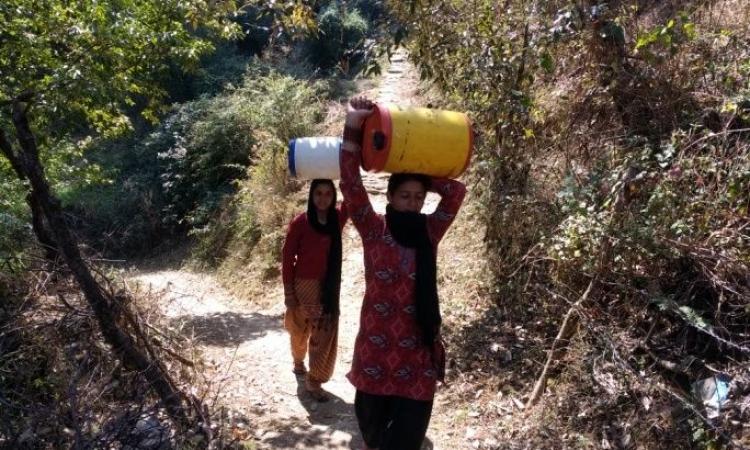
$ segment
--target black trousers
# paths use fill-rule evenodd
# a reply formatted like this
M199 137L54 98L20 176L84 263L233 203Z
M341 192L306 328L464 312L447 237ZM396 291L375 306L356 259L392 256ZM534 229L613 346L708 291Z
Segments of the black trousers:
M394 396L384 396L369 394L357 390L355 397L355 411L361 433L367 446L381 450L419 450L425 437L432 411L433 401L422 401Z

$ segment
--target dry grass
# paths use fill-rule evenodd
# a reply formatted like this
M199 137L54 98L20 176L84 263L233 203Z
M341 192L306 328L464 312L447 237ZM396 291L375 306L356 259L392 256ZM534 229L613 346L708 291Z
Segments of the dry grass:
M733 247L720 259L707 240L682 254L696 264L697 270L683 273L676 267L659 267L656 261L643 261L641 274L622 273L613 268L601 293L584 308L578 333L565 358L557 363L541 405L525 411L520 408L534 383L563 314L580 293L576 286L589 282L582 268L569 261L552 265L544 251L533 251L515 265L503 257L498 260L509 267L489 262L489 269L500 275L492 286L481 282L480 271L445 278L452 284L445 291L469 302L455 305L443 296L454 315L445 314L452 367L449 387L437 409L436 420L456 428L456 443L481 448L676 448L744 448L750 438L742 405L747 403L749 373L745 355L738 355L674 316L655 311L644 298L645 290L638 285L638 277L676 277L693 299L712 296L700 286L706 281L719 293L727 286L747 286L736 274L748 268L727 270L738 261ZM602 83L600 67L589 63L600 49L562 48L560 55L573 55L585 50L593 57L569 61L556 79L537 78L535 89L535 130L542 130L527 146L532 153L530 201L514 224L492 232L515 238L528 233L530 227L548 235L556 233L554 194L562 190L564 176L571 176L576 186L588 186L592 174L616 171L629 151L641 150L645 140L624 141L635 130L648 130L654 143L669 139L672 130L689 125L703 110L720 106L734 87L718 86L717 80L696 75L706 68L696 62L696 54L719 65L728 74L739 74L733 58L747 58L749 4L742 1L705 2L697 15L697 40L683 44L676 55L654 69L635 59L629 62L635 68L621 84L621 99L638 99L618 109L613 102L612 85ZM690 383L710 375L716 370L733 376L735 396L720 419L710 424L690 394ZM653 2L658 7L626 24L627 33L651 29L687 2ZM732 309L710 318L723 325L736 327L738 297L723 293L723 307ZM447 240L440 249L444 256L447 249L478 260L483 248L472 256L473 246ZM713 239L730 234L736 241L744 219L735 217L736 221L712 233ZM604 180L594 197L602 204L614 187ZM668 370L669 362L685 363L685 357L692 361L691 370ZM616 254L626 257L638 243L622 243ZM527 208L537 200L542 215L532 218ZM719 30L732 31L735 41L728 47ZM638 217L638 204L627 213L629 218ZM476 297L473 281L485 286ZM654 185L637 186L642 196ZM495 294L497 309L486 299ZM739 342L747 327L732 337ZM571 272L560 271L563 264L570 264ZM732 114L724 114L721 119L728 124ZM721 359L729 353L739 361ZM510 298L496 293L515 292ZM510 283L521 289L504 289ZM499 255L488 254L490 262ZM680 263L667 259L665 265ZM712 157L706 148L703 157Z
M122 366L100 334L97 322L75 284L62 273L30 270L25 277L0 277L0 284L6 297L0 310L0 432L0 448L163 448L248 449L239 442L246 438L250 422L248 417L225 404L221 371L203 361L203 355L189 329L163 314L169 307L163 298L164 292L145 290L138 284L112 281L99 274L99 280L111 296L116 297L122 313L120 326L132 335L140 349L162 364L174 383L186 396L187 402L195 407L196 418L210 435L208 439L192 430L175 426L168 418L143 377Z
M137 447L146 441L174 443L176 430L152 395L144 378L122 366L100 335L98 324L76 285L61 272L31 271L23 284L16 281L17 289L5 301L0 317L0 346L4 350L0 359L3 374L0 393L4 406L0 411L0 446L32 448L103 447L129 444ZM119 283L110 283L100 276L100 280L117 300L123 313L121 327L131 333L142 350L161 362L183 392L190 392L194 385L199 358L191 344L172 330L155 308L155 299L142 293L135 297Z

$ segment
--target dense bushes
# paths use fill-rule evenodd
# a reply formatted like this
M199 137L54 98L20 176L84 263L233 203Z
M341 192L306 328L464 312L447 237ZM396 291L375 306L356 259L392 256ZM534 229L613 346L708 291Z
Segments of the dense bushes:
M363 55L363 44L369 25L356 8L364 8L369 20L378 20L384 11L379 1L363 0L356 2L322 2L319 9L301 8L311 14L311 33L303 38L287 16L298 10L287 5L261 5L244 8L233 20L244 30L244 37L236 42L213 42L215 53L205 56L187 74L170 65L160 75L160 94L177 103L159 111L161 124L155 126L137 115L146 105L148 93L132 98L129 118L123 117L122 130L132 125L134 132L131 136L89 136L95 130L77 129L81 135L56 136L54 142L44 142L45 162L56 191L72 214L68 216L78 233L97 248L111 255L155 248L166 237L192 232L200 233L229 193L234 191L233 181L244 177L260 133L263 149L272 137L283 143L290 137L308 134L320 111L317 100L319 88L307 86L311 74L329 73L334 67L352 74ZM18 233L27 228L24 199L12 195L23 190L8 190L12 198L4 199L0 209L7 224L0 237L5 247L17 241ZM309 66L286 64L281 70L294 74L300 81L263 68L247 54L260 54L265 49L265 64L290 59L284 56L309 51ZM0 178L5 185L15 178L5 167ZM22 205L10 210L7 201Z
M479 147L474 169L486 224L489 267L493 273L491 285L497 304L540 334L540 339L548 339L558 323L547 321L564 313L594 279L596 286L591 299L576 311L584 325L575 360L568 360L569 384L577 377L610 378L622 389L656 398L689 416L686 406L666 391L651 388L666 380L679 386L684 397L690 398L690 383L713 374L707 366L736 375L739 399L748 375L727 356L747 362L746 338L750 295L750 239L747 235L749 139L745 126L743 102L748 96L749 37L744 23L750 11L732 2L681 2L679 6L654 2L571 3L562 1L531 5L526 2L507 2L503 5L477 0L458 8L447 3L392 3L411 39L412 53L422 72L445 91L452 106L470 111L477 127ZM584 415L622 427L622 417L611 417L611 408L638 410L640 405L575 384L559 385L546 406L562 408L559 416ZM675 448L708 444L719 435L711 423L681 419L661 429L629 429L638 444L668 442ZM731 420L746 420L736 407L721 418L723 429L742 434ZM597 440L592 423L575 423L577 435ZM690 367L676 369L663 361L696 360ZM588 408L580 399L598 395ZM606 371L599 365L604 357L609 367Z
M280 250L289 217L299 208L296 193L299 189L299 183L288 176L285 142L270 137L257 148L258 157L248 171L246 179L239 182L237 194L231 199L221 215L211 225L210 231L198 247L198 255L203 260L220 266L220 273L229 280L229 285L234 288L244 287L249 290L247 279L265 279L277 275L280 257Z
M18 257L30 241L30 232L27 220L26 205L23 201L22 187L20 182L15 181L8 173L6 179L0 178L0 191L4 193L0 199L0 272L11 269L10 265L15 265L11 258Z
M368 24L362 17L358 9L340 5L338 1L332 1L317 17L317 30L314 36L309 38L303 47L307 57L313 65L327 72L336 67L345 73L361 62L364 55L364 42L368 29Z
M278 153L288 138L310 134L321 110L317 97L322 93L322 85L308 84L309 72L329 74L333 68L352 74L364 56L363 44L369 27L357 8L364 8L369 20L378 20L383 13L383 4L367 0L349 4L336 1L324 3L313 16L314 26L306 37L300 40L284 28L282 10L275 7L265 10L253 7L244 10L236 19L247 35L238 44L218 44L216 52L204 58L203 65L192 74L175 76L174 85L165 84L174 99L189 99L199 94L199 98L174 105L158 126L147 134L100 144L90 159L105 169L113 183L70 189L65 202L80 220L77 225L97 248L113 253L136 251L152 248L166 237L186 233L207 237L205 249L216 248L214 256L199 250L202 260L213 260L221 255L221 249L207 243L221 238L213 234L209 222L227 214L232 200L227 196L235 191L234 181L245 177L252 160L262 161L266 152ZM273 32L278 44L289 45L284 50L274 47L268 49L268 61L277 60L284 52L303 53L310 66L288 64L282 69L301 80L282 75L247 58L246 52L258 53L271 42L268 37Z
M324 92L324 84L300 81L276 74L265 83L248 84L243 88L267 100L256 105L259 130L252 152L252 165L248 168L244 179L237 182L237 195L225 199L226 203L206 226L195 231L203 236L196 250L196 255L201 260L212 265L219 263L226 257L228 248L233 248L234 259L244 261L261 237L275 236L286 217L287 195L294 190L294 182L288 179L286 153L287 142L294 137L314 135L315 126L322 118L322 103L319 98ZM267 251L260 251L265 257L275 258L274 243Z
M118 141L102 147L92 158L98 165L108 168L107 174L114 182L74 190L65 196L66 202L80 217L79 227L102 249L115 253L152 248L167 236L177 233L205 234L210 232L207 226L229 195L235 191L234 181L243 178L253 158L261 158L271 140L277 146L291 137L309 134L320 113L318 98L322 93L322 85L294 79L258 65L248 68L240 85L213 97L205 97L176 106L160 125L145 137Z
M209 214L217 205L221 197L231 191L231 181L241 176L249 161L250 151L254 142L253 134L255 127L252 110L253 104L241 96L220 95L212 98L205 98L182 105L165 121L163 126L149 136L145 143L165 167L160 175L165 196L164 220L171 224L185 223L189 226L200 226L206 222Z

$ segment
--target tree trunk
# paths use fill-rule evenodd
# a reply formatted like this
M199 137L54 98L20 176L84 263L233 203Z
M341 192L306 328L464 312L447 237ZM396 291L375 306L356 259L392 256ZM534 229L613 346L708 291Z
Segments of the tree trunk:
M0 150L7 157L18 176L29 181L31 185L30 205L44 216L53 240L63 259L68 266L95 314L106 342L110 345L126 367L142 373L160 397L171 417L182 425L188 425L189 421L183 403L184 396L175 386L159 362L150 360L135 344L131 336L119 328L117 321L117 306L110 301L86 265L81 255L76 241L67 226L60 203L51 192L39 159L38 150L35 139L28 122L25 107L16 101L13 106L13 122L21 149L17 154L8 140L0 133Z
M49 227L44 218L44 212L42 206L37 197L29 193L26 198L32 213L32 227L33 231L44 251L45 260L50 264L50 268L53 269L57 263L59 255L59 251L50 231Z

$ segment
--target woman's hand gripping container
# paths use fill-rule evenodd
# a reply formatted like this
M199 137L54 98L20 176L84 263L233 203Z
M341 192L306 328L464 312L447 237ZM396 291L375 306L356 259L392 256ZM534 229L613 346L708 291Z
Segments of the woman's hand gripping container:
M288 151L288 165L291 176L301 179L309 180L316 179L328 179L335 180L340 178L339 158L342 139L338 137L302 137L290 140Z
M456 178L466 170L471 158L473 143L472 127L469 118L463 113L435 109L376 104L373 114L366 119L364 126L364 133L362 149L362 165L365 170L373 172L406 173L417 173L444 178Z

